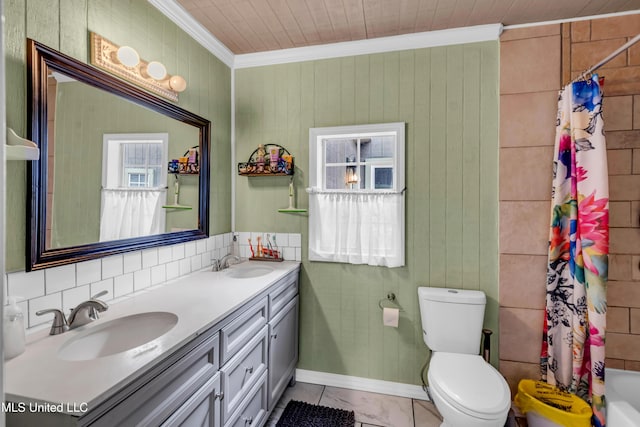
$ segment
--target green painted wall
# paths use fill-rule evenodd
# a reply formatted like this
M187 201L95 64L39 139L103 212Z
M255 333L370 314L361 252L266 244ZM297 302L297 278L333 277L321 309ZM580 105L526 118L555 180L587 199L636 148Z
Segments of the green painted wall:
M278 213L276 209L287 206L287 178L258 178L236 177L237 189L236 229L243 231L261 230L302 233L302 254L299 368L407 383L419 384L420 369L427 355L421 332L417 287L427 285L484 290L488 297L485 326L498 331L498 175L499 45L497 41L236 70L236 129L238 162L247 158L259 143L281 143L295 156L297 201L299 207L307 207L308 129L312 127L403 121L407 123L406 160L406 267L393 269L340 264L308 262L307 257L307 216ZM378 301L390 291L395 293L403 309L399 329L383 327ZM493 361L497 363L497 345L494 341Z
M191 38L145 0L13 0L4 4L5 26L7 125L21 135L25 135L28 126L26 118L26 38L31 38L82 61L89 62L89 31L93 31L120 45L132 45L145 60L158 60L164 63L170 73L184 76L188 83L187 90L180 95L179 106L210 120L212 124L212 174L211 208L210 212L211 234L230 231L231 179L230 160L231 73L228 67ZM25 269L25 246L26 162L7 162L7 186L6 238L7 242L6 271Z

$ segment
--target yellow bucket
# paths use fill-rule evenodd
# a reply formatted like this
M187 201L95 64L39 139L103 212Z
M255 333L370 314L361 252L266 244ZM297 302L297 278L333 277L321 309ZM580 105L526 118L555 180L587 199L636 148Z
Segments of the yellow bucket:
M515 397L515 403L524 415L531 411L548 420L565 427L591 427L592 410L589 404L576 395L561 390L544 382L527 379L522 379L518 385L518 392Z

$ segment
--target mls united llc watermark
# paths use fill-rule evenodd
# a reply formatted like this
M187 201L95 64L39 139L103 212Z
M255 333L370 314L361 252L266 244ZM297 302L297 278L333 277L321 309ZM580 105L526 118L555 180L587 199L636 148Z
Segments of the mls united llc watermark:
M88 404L85 402L80 402L50 403L46 402L42 403L30 402L11 402L3 401L1 404L1 412L6 413L55 413L78 414L82 414L88 411Z

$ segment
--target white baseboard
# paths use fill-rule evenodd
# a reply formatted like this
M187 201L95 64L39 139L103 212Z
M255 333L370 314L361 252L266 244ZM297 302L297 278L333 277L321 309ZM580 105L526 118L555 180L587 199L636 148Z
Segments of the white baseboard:
M423 390L421 386L416 385L379 380L314 371L300 369L296 369L296 381L321 385L344 388L363 391L423 400L429 400L428 396Z

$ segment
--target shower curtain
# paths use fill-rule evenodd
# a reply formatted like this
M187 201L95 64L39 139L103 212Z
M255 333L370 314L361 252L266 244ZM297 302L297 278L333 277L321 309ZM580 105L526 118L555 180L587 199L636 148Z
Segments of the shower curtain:
M594 412L593 425L605 426L604 377L605 358L606 294L609 244L608 183L606 148L603 126L601 85L596 74L589 79L570 83L560 92L555 143L551 215L547 278L546 309L541 360L542 379L579 396L590 403Z

